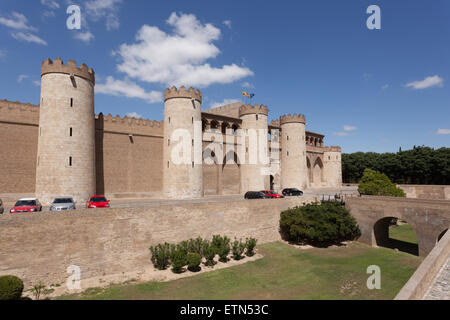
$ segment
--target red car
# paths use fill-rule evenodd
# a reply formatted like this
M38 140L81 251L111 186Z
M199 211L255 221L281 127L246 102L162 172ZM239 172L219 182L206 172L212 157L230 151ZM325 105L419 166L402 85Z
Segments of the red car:
M109 208L110 206L110 201L105 198L105 196L95 195L94 196L90 196L89 200L86 203L87 208Z
M278 194L271 190L262 190L264 191L260 191L271 198L277 198L275 199L284 198L284 196L279 194Z
M35 212L40 211L42 211L42 206L39 201L35 198L25 198L17 201L15 205L10 209L10 213Z

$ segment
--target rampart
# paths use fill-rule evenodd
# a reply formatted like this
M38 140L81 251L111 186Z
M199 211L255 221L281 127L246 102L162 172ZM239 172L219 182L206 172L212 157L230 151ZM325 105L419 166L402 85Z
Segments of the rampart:
M5 215L0 217L0 275L10 274L18 276L24 280L26 288L40 281L47 285L59 283L64 285L68 277L67 268L72 265L80 266L81 270L81 278L85 279L141 270L151 265L149 247L156 244L166 242L174 243L196 237L210 238L215 234L227 235L232 238L256 237L260 243L280 240L279 227L279 218L282 211L317 199L311 197L259 200L190 203L152 207L79 210L71 212L26 214L27 215Z

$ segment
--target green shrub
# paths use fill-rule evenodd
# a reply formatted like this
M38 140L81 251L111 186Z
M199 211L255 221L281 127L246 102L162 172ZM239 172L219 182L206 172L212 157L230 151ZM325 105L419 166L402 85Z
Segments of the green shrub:
M246 246L246 243L241 241L235 240L232 245L232 256L234 260L240 260L243 258L243 254L245 250Z
M228 256L230 252L230 245L229 240L226 242L222 243L222 244L218 249L219 261L224 263L228 262Z
M196 253L202 256L203 254L202 249L203 251L203 246L204 240L200 237L199 237L195 239L190 239L188 242L188 253Z
M211 243L214 248L216 248L216 253L218 253L219 249L222 245L224 242L224 238L222 236L218 235L213 235L213 237Z
M363 195L385 196L400 197L406 197L404 191L396 187L396 185L389 180L388 176L383 173L369 169L365 169L362 177L359 182L358 192Z
M355 220L346 209L337 202L328 202L320 204L308 204L302 207L298 207L281 212L280 225L280 231L283 239L302 244L311 244L317 246L326 246L332 244L336 244L348 240L353 240L360 236L360 231Z
M165 244L160 244L156 246L151 246L150 249L152 256L151 255L151 260L156 269L163 270L164 270L168 267L171 251L171 246L167 243L163 243Z
M197 253L189 253L186 258L188 266L188 270L193 272L197 272L201 270L200 266L202 259L201 255Z
M254 251L255 246L256 248L257 240L253 238L249 238L251 239L246 239L246 244L245 242L246 248L246 255L249 257L253 256L255 254Z
M5 275L7 276L0 276L0 300L19 300L21 297L24 287L23 283L21 279L15 276L9 275Z
M214 247L213 244L207 241L206 240L203 244L203 250L202 248L203 253L203 257L204 256L206 260L205 265L208 266L214 266L216 262L214 261L215 255L216 257L217 248Z
M187 255L181 246L177 246L178 250L173 251L171 255L172 272L176 273L181 273L183 272L183 268L187 263Z

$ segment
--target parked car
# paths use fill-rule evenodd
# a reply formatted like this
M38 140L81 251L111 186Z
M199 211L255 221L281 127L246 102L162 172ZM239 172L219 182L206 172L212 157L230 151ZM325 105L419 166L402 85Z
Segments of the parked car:
M95 196L90 196L89 200L86 203L87 208L109 208L110 206L110 201L105 198L107 197L100 195L93 195Z
M277 198L275 199L284 198L284 196L279 194L278 194L271 190L262 190L264 191L260 191L271 198Z
M4 213L4 209L2 200L0 198L0 214L3 214Z
M282 194L285 196L303 196L303 192L296 188L287 188L282 190Z
M261 192L258 192L250 191L246 193L244 197L246 199L269 199L270 197Z
M50 207L50 211L59 211L70 210L74 210L76 209L75 202L72 197L63 197L59 198L55 198Z
M38 199L34 198L22 198L24 199L19 199L15 204L10 210L10 213L35 212L40 211L42 211L42 206Z

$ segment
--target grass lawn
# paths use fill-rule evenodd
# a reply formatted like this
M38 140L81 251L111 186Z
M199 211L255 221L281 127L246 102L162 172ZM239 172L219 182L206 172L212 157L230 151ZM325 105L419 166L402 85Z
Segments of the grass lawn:
M392 240L393 239L414 244L418 244L418 240L417 236L415 232L409 224L405 224L403 225L395 226L391 226L389 229L389 236Z
M356 242L346 247L333 247L325 249L316 248L303 250L278 242L258 246L258 251L264 255L262 259L237 266L205 273L190 277L168 282L155 282L136 284L116 285L103 289L91 289L81 294L59 297L63 299L199 299L225 300L232 299L393 299L421 262L421 258L384 248L375 248ZM370 290L365 286L369 276L366 272L369 265L378 265L381 269L381 290Z

